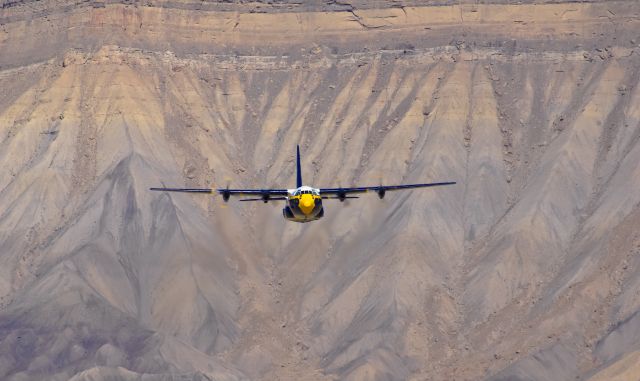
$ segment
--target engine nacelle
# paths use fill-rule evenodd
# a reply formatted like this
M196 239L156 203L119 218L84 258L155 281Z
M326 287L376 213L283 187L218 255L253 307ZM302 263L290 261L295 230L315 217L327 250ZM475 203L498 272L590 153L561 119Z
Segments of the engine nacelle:
M346 197L346 192L338 192L337 195L336 195L340 202L344 202L344 200L345 200L347 196Z
M222 191L222 197L224 202L228 202L231 194L230 192L225 190L226 191Z
M269 203L268 202L270 198L270 196L268 192L264 192L266 193L262 193L261 197L263 202L265 203Z
M377 190L377 192L379 199L383 199L385 195L386 191L385 189L381 188Z

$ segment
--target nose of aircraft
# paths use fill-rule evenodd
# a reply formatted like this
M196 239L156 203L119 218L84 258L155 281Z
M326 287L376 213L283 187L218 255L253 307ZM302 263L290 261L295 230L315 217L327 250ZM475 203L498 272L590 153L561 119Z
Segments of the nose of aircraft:
M310 214L312 211L315 205L315 203L312 195L308 194L304 194L301 198L299 204L299 206L302 212L306 215Z

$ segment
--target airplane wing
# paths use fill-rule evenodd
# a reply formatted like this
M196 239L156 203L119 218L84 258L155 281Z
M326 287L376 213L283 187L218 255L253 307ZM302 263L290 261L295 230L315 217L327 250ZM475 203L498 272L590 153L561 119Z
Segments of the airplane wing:
M261 198L254 198L242 200L240 201L261 201L266 202L272 200L285 200L288 193L286 189L234 189L222 188L218 189L206 188L150 188L150 190L155 191L177 192L198 193L206 193L204 194L218 193L222 195L224 201L228 201L231 195L243 197L250 196L258 196Z
M205 188L150 188L151 191L156 191L177 192L198 193L213 193L213 189Z
M386 186L382 185L378 186L363 187L331 188L321 188L319 193L323 196L326 195L335 196L327 198L336 198L342 200L349 197L346 195L356 193L365 193L371 191L375 191L381 199L385 196L386 191L393 191L398 190L420 188L440 186L451 185L456 184L456 182L439 182L437 183L409 184L401 185L394 185Z

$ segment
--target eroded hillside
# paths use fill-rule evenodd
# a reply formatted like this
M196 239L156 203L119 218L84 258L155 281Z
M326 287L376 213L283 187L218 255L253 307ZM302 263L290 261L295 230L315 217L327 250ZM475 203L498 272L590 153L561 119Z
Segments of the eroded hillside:
M205 379L326 380L626 379L636 376L640 333L639 255L640 192L640 5L634 1L533 4L367 4L137 3L6 2L0 12L0 285L0 378L14 380ZM301 144L305 182L318 186L455 180L456 187L392 194L381 201L373 194L348 202L325 201L325 219L303 226L282 220L280 204L223 203L218 197L148 192L150 186L294 186L294 145Z

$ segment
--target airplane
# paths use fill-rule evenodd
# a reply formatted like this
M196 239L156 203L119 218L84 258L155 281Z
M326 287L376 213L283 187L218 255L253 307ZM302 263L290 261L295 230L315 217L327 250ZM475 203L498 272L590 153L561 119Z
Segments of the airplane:
M223 188L219 189L203 188L149 188L153 191L197 193L211 194L216 192L222 196L224 202L228 202L231 196L251 197L238 200L243 202L252 201L261 201L265 203L272 201L285 201L286 205L283 209L283 217L287 220L295 222L304 223L320 219L324 216L323 199L337 199L342 202L346 199L360 198L352 195L370 192L376 192L379 198L383 199L387 191L453 185L457 182L446 182L382 186L323 188L315 188L303 185L301 169L300 149L297 145L297 175L296 188L292 189L235 189Z

